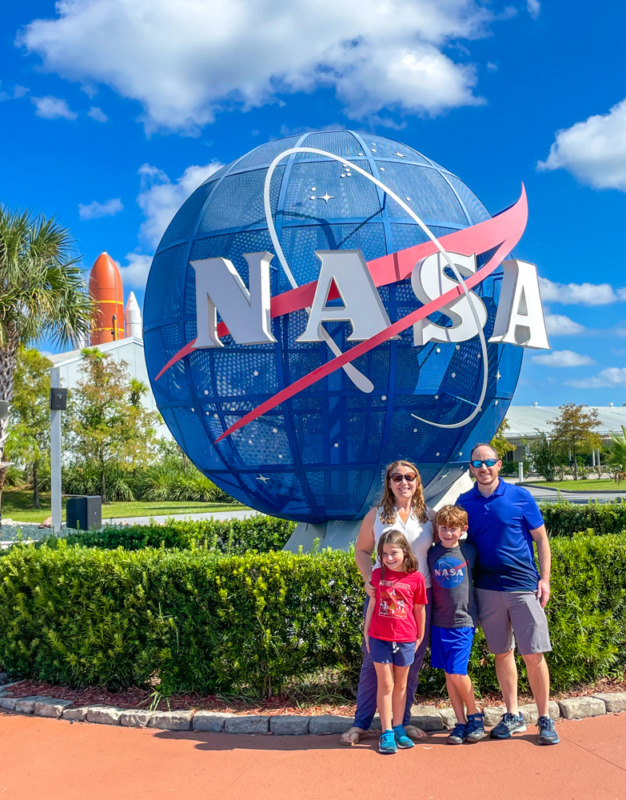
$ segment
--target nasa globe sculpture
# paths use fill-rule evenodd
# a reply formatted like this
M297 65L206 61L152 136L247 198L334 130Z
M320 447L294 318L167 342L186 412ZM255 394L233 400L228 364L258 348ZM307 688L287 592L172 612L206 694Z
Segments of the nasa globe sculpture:
M348 131L324 131L264 144L211 175L184 203L165 232L154 257L146 289L144 335L148 371L159 410L181 448L204 474L235 498L264 513L308 523L361 519L378 496L384 465L400 457L419 464L427 499L440 495L465 472L472 442L490 439L505 414L517 382L524 347L548 348L534 265L506 259L524 231L527 210L524 192L512 207L493 218L459 178L406 145L384 138Z

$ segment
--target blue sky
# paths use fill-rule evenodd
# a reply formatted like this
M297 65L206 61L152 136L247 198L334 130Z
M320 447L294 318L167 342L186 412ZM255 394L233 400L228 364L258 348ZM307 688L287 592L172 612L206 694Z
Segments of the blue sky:
M389 136L410 145L456 173L494 214L517 199L522 181L528 191L530 214L527 230L514 255L538 265L553 352L527 352L514 404L556 405L569 401L598 405L626 403L626 276L624 272L626 193L626 53L618 40L626 28L626 4L617 0L599 0L592 5L569 1L386 0L292 0L291 4L245 0L30 0L3 8L0 98L2 153L2 202L12 208L29 208L56 216L75 236L86 268L106 249L121 265L126 291L134 290L141 304L151 256L163 230L184 199L212 171L267 140L313 128L351 128Z

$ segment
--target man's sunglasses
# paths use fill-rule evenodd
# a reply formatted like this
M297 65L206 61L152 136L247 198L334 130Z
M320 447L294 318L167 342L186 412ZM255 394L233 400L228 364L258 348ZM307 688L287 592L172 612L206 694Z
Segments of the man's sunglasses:
M472 460L470 463L473 468L478 469L482 467L483 465L489 468L494 467L498 463L498 459L487 459L485 460Z
M407 473L405 474L395 473L390 476L390 479L396 483L399 483L405 480L409 483L411 483L415 481L417 477L415 473Z

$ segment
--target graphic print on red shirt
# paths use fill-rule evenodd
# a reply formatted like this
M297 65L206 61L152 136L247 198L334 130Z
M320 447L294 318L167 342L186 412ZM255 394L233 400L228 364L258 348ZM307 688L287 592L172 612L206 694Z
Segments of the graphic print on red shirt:
M425 582L421 572L406 573L385 569L385 579L382 581L382 570L378 568L373 571L371 581L376 590L375 608L370 626L369 635L384 641L409 642L417 640L417 628L412 606L427 603Z

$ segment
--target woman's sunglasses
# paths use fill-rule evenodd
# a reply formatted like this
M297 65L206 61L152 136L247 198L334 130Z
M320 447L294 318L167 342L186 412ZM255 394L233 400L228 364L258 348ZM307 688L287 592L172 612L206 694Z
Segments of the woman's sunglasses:
M417 477L415 473L407 473L405 474L395 473L390 476L390 479L396 483L399 483L405 480L409 483L411 483L415 481Z
M499 462L495 459L488 459L484 460L472 460L470 463L473 468L478 469L484 465L489 468L494 466Z

